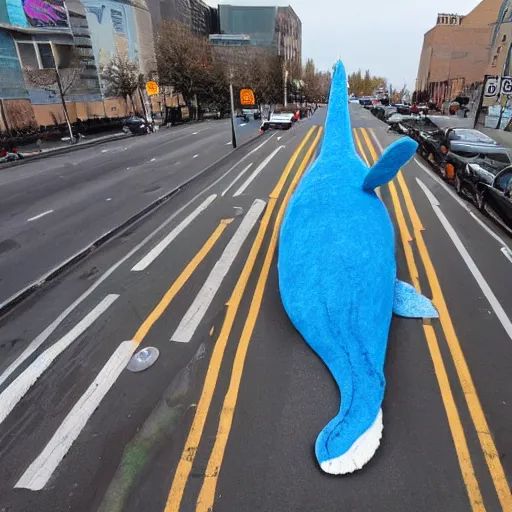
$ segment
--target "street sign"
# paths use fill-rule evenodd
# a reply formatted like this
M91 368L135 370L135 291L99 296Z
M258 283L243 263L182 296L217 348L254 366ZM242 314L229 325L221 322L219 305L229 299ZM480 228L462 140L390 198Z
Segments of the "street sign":
M154 81L150 81L146 82L146 90L148 95L150 96L155 95L159 93L159 89L158 84Z
M240 94L240 102L242 106L250 106L255 105L255 97L253 91L250 89L241 89Z
M494 105L497 101L498 96L500 91L500 77L488 77L484 85L483 106L490 106Z
M504 77L501 77L501 94L508 95L512 95L512 77L508 76Z

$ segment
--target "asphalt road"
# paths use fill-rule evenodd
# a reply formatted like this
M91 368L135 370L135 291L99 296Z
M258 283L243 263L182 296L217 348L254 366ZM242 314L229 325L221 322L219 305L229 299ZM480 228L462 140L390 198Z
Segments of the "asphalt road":
M312 451L317 433L337 411L340 397L327 370L294 330L281 307L275 258L278 223L289 193L319 146L325 110L287 132L276 132L236 152L222 165L203 176L132 228L124 232L17 308L0 326L0 508L10 512L99 511L335 512L342 511L511 511L511 337L510 261L501 249L512 240L460 199L425 166L412 160L395 181L379 190L395 224L399 278L411 282L433 299L441 318L431 322L394 318L388 343L383 439L375 456L361 471L336 478L320 472ZM395 138L366 111L352 107L353 125L361 153L370 162ZM155 365L139 374L123 369L133 351L150 346L161 350Z
M0 304L19 291L166 193L182 184L205 168L231 151L231 130L229 120L221 120L164 129L148 136L130 138L81 149L58 156L34 160L18 166L0 169ZM236 126L240 144L259 134L259 122Z

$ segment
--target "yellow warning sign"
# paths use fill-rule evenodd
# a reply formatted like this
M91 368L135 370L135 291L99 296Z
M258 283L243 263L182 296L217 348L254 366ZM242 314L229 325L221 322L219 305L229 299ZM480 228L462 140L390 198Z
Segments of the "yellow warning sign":
M255 99L254 92L250 89L241 89L240 94L240 102L242 106L256 105L255 104Z
M159 88L158 84L154 81L148 81L146 84L146 89L147 93L149 96L158 94L159 92Z

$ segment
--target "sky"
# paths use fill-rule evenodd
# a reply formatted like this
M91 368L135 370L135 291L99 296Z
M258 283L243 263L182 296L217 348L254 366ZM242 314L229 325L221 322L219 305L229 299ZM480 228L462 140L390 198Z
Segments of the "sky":
M216 2L212 0L206 2L213 6L218 3L237 5L291 5L301 20L303 33L302 46L303 62L308 58L313 59L317 68L326 70L331 68L335 61L342 59L348 72L369 69L373 75L386 77L396 90L401 88L405 81L409 89L413 90L422 46L424 33L435 25L438 13L468 14L479 3L479 0L366 0L362 1L332 0L236 0Z

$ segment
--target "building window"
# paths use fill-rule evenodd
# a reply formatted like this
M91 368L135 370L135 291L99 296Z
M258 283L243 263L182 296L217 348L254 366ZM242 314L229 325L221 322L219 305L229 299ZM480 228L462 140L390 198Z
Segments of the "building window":
M502 47L500 45L497 49L497 53L498 55L501 51Z
M41 68L46 69L55 68L55 63L53 54L51 46L49 43L39 43L37 46L39 51L41 62Z
M493 57L491 66L494 67L496 67L497 63L497 59L498 57L497 55L493 55L495 56Z
M34 44L31 42L17 42L17 45L22 67L31 70L40 69L38 58Z
M507 38L506 33L504 36L503 34L502 41L502 42L506 42Z
M55 58L57 58L58 66L62 69L76 66L74 48L72 45L64 44L54 44L52 49L52 46L49 42L21 41L16 41L17 46L22 67L28 70L47 69L52 69L56 67Z

